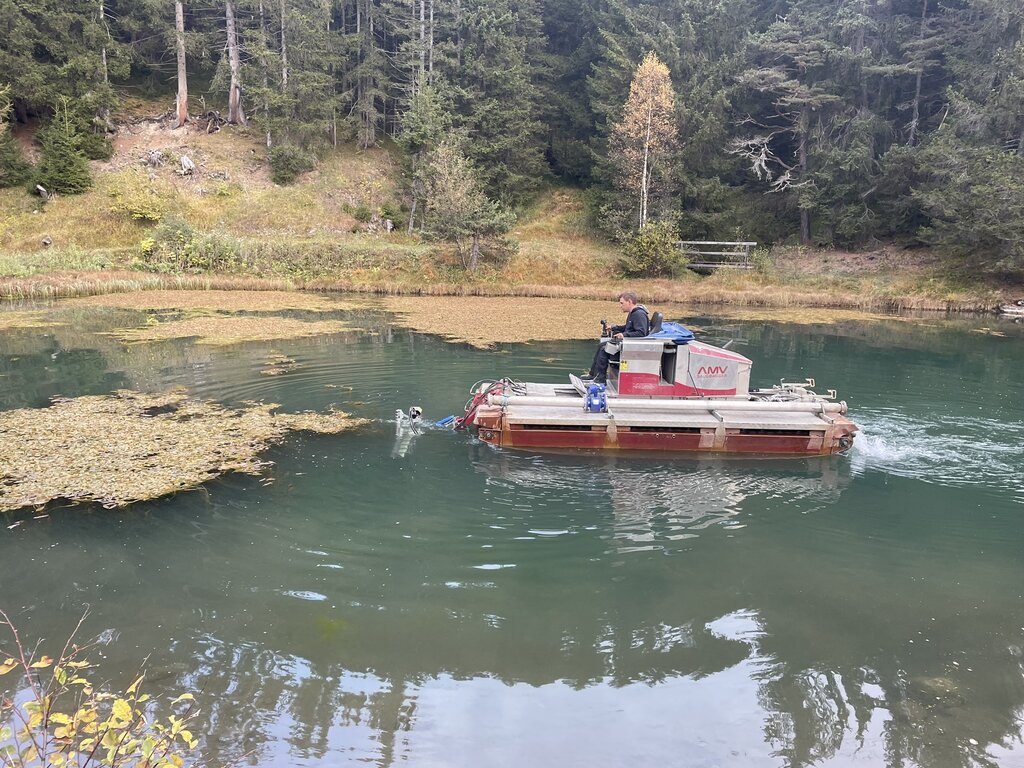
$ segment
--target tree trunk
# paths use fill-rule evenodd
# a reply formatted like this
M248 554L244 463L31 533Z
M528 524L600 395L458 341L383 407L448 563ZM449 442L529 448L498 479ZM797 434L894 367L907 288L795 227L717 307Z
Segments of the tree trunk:
M286 35L286 13L285 0L281 0L280 6L281 26L281 33L280 37L281 47L282 71L282 86L283 90L287 90L288 86L289 71L288 66L288 55Z
M185 43L183 0L176 0L175 7L176 52L177 62L177 90L175 127L180 128L188 121L188 92Z
M419 42L420 46L419 59L419 84L421 85L425 81L426 67L426 55L427 51L426 44L426 8L425 6L426 0L419 0Z
M639 229L643 229L647 223L648 209L648 192L650 183L649 176L649 156L653 111L653 105L648 106L648 115L643 148L644 152L641 185L640 216Z
M377 124L374 112L374 96L370 95L374 74L369 74L365 65L366 59L372 54L374 43L374 17L372 13L372 3L367 2L365 10L366 16L363 32L359 37L360 41L360 54L359 59L360 65L358 101L357 100L360 124L360 144L363 149L367 149L375 144ZM360 18L357 14L357 34L360 27Z
M928 0L922 0L922 10L919 37L921 48L918 53L921 58L916 75L915 91L912 103L912 118L909 125L910 133L908 141L908 146L914 146L916 142L920 113L920 103L924 66L924 54L923 47L926 31L926 19Z
M357 68L355 88L355 109L358 115L360 123L360 141L362 148L366 148L363 142L364 107L363 98L364 87L363 58L362 17L361 0L355 0L355 29L357 44Z
M106 43L101 48L102 81L105 86L109 84L109 76ZM107 130L113 130L114 127L110 119L110 112L108 108L104 107L100 109L98 116ZM108 40L110 37L110 33L106 23L104 0L100 0L99 5L99 23L106 29Z
M810 109L806 103L802 108L800 121L799 157L800 181L804 180L807 174L808 164L808 149ZM802 245L810 245L810 210L801 206L800 213L800 236Z
M407 229L407 234L410 238L413 234L418 199L414 192Z
M461 0L456 0L455 20L456 34L456 39L457 61L459 67L461 68L463 64L463 50L464 44L462 30L462 13Z
M860 81L861 93L861 108L867 111L868 105L868 87L867 78L862 67L858 67L858 76ZM855 54L859 57L865 46L865 32L864 23L862 22L855 36L853 43L853 49ZM861 5L861 12L864 17L869 17L867 0L862 0Z
M109 79L106 44L104 44L101 51L102 69L102 75L104 84L109 83ZM106 27L104 0L100 0L99 5L99 18L100 24Z
M246 125L246 118L242 104L241 68L238 41L233 4L231 0L226 0L225 5L226 29L230 76L228 111L228 122Z
M480 253L480 233L473 233L472 238L472 242L469 265L468 264L468 269L472 272L476 270L478 264Z
M434 0L429 0L429 28L428 51L428 82L432 82L433 68L434 29Z
M268 149L272 149L273 141L270 125L269 92L269 65L265 53L269 45L269 37L263 0L259 1L259 11L261 35L264 46L260 62L262 73L263 95L263 111L265 123L265 142Z

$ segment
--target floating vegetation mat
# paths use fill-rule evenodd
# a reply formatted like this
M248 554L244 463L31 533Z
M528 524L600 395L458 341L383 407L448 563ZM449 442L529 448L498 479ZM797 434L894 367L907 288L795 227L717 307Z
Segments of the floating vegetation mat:
M282 291L166 290L147 290L85 297L65 300L62 304L122 308L143 310L152 309L200 309L218 311L239 311L272 312L285 310L334 311L350 309L355 305L323 294Z
M898 319L905 319L898 316L856 310L832 308L773 308L751 307L716 307L700 311L700 313L723 319L756 322L769 322L802 325L826 325L849 321L874 321ZM692 314L698 313L691 309Z
M281 354L275 354L268 357L266 361L266 367L260 370L260 374L268 376L277 376L282 375L298 368L299 364L293 359Z
M154 395L121 390L113 395L54 400L52 407L0 412L0 511L10 511L59 499L99 502L110 509L196 487L228 472L255 474L270 464L258 455L293 431L335 434L365 423L342 412L325 413L274 414L275 404L251 404L235 410L212 402L191 399L181 392Z
M292 318L272 317L201 317L154 323L141 328L125 329L109 332L114 336L126 342L148 342L184 338L196 338L198 344L217 345L227 345L251 341L290 339L337 333L349 329L348 325L340 321L304 321Z
M404 323L417 330L484 348L503 342L518 342L598 338L600 331L600 320L605 319L612 325L624 324L625 316L614 301L599 300L504 297L427 297L390 297L385 300L385 308L399 315ZM890 316L853 310L809 308L778 309L717 307L707 309L678 304L647 303L650 312L661 311L667 320L681 322L696 330L688 321L689 317L708 315L728 320L757 321L811 325L853 321L894 319Z
M52 320L46 318L45 314L40 312L16 311L0 312L0 331L12 329L42 328L60 324Z
M439 335L454 341L466 342L473 346L485 348L497 343L597 338L600 334L600 319L606 319L612 324L623 324L626 318L614 301L509 297L390 297L385 300L385 308L400 315L404 323L418 331Z

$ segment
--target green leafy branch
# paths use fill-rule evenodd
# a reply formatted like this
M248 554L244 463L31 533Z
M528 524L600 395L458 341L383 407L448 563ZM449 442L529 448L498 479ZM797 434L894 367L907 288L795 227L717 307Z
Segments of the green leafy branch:
M0 610L0 624L9 630L13 644L10 650L0 649L0 678L15 672L18 688L16 692L0 687L0 768L62 768L66 766L116 768L182 768L186 758L193 755L199 743L188 726L199 715L193 695L188 692L179 696L169 704L178 711L164 720L152 717L145 706L151 696L140 692L143 673L121 694L96 689L87 676L93 667L84 656L93 644L78 645L73 642L87 615L82 616L57 658L27 649L18 631L6 613Z

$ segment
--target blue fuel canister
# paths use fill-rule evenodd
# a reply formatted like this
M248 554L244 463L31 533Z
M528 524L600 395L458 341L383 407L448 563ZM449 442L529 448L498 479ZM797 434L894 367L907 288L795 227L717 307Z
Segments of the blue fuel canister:
M607 412L607 402L605 385L596 383L590 383L587 396L585 400L584 409L589 412Z

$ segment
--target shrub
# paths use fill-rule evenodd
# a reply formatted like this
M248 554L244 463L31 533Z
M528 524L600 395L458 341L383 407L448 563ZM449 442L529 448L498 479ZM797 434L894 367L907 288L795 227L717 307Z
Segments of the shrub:
M133 220L148 222L159 222L165 214L165 204L158 194L150 188L129 188L115 191L110 194L114 199L114 203L111 207L111 212L124 214Z
M407 216L402 210L401 206L391 201L387 201L381 207L381 219L391 219L396 230L403 230L408 220Z
M751 256L751 263L755 272L762 275L768 275L775 271L775 262L769 249L763 247L755 248Z
M140 242L140 251L146 268L156 271L194 273L209 271L230 271L238 268L243 262L242 247L240 241L230 235L220 232L200 233L183 220L175 217L164 221Z
M352 215L358 222L367 223L371 221L373 217L373 211L366 204L361 202L355 208Z
M122 694L97 689L87 676L93 667L84 657L89 646L78 646L70 637L58 658L38 654L26 647L7 615L0 610L0 623L10 630L14 645L0 655L0 679L13 672L18 674L7 678L17 690L0 691L0 764L13 768L72 765L82 768L90 767L147 766L154 768L179 768L194 756L198 741L188 729L198 713L192 694L183 694L169 703L175 711L165 722L153 716L150 696L139 691L144 676L139 676Z
M272 181L278 184L285 185L293 183L299 175L315 167L316 160L312 154L295 145L282 144L273 147L269 154Z
M666 222L651 222L635 234L625 243L619 265L624 276L631 277L651 277L669 275L677 268L684 265L685 261L679 251L677 243L678 237L674 227Z

